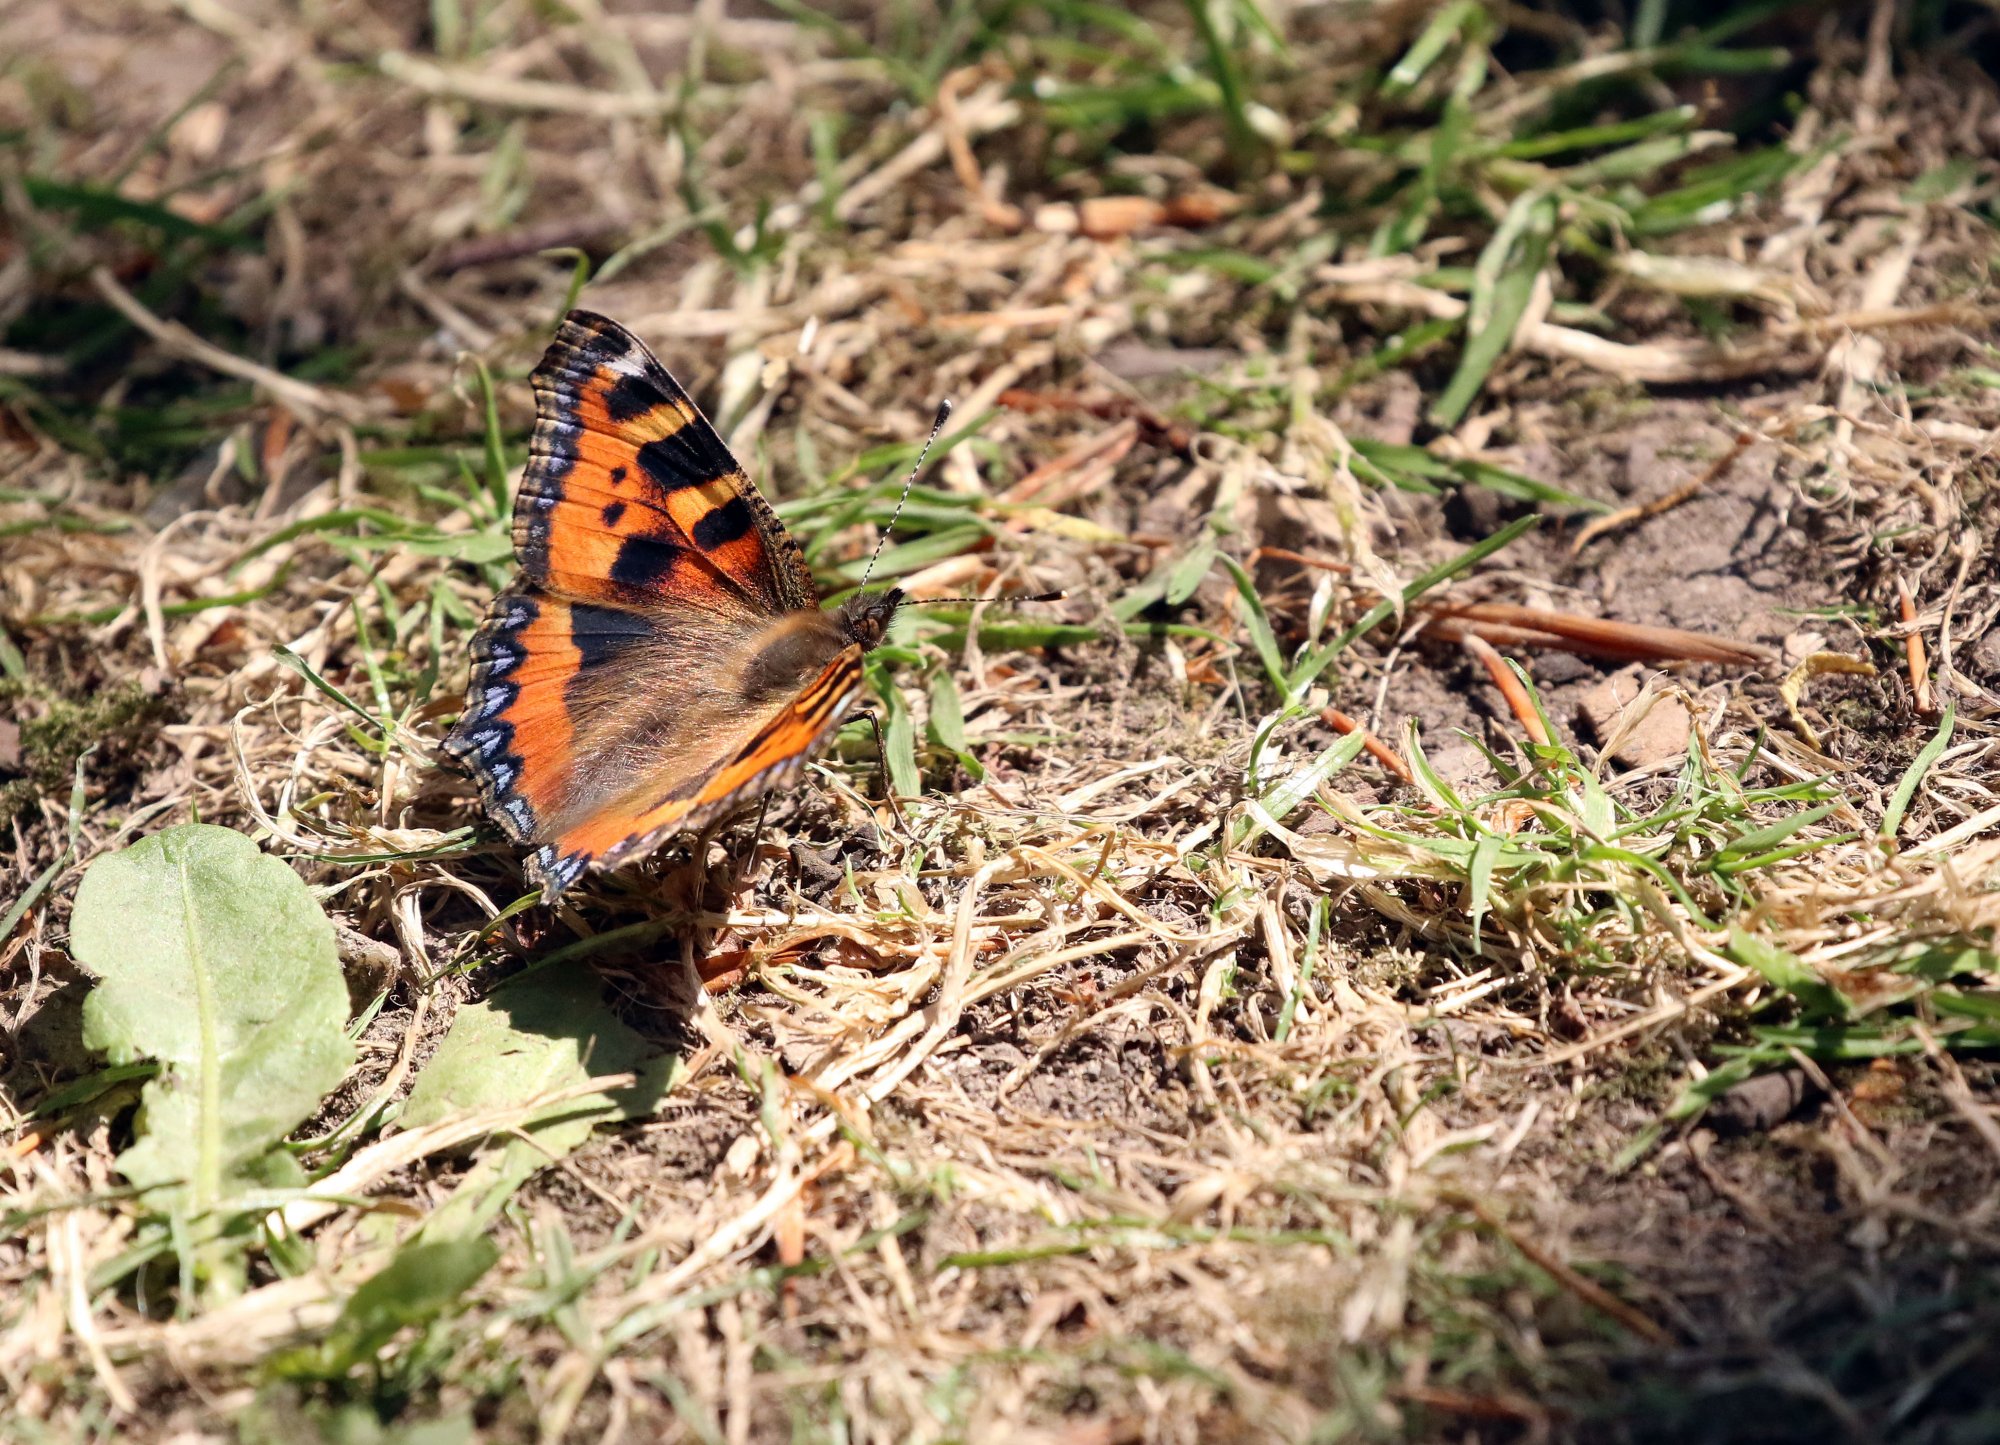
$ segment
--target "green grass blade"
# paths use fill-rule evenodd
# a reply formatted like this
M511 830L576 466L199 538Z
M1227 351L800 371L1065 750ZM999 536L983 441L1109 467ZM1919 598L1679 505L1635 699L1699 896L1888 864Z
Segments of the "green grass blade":
M1283 1005L1273 1031L1274 1042L1281 1044L1290 1036L1298 1007L1312 979L1331 903L1324 894L1315 899L1309 921L1305 950L1299 964L1298 976Z
M1442 428L1453 428L1463 416L1511 340L1546 263L1556 215L1554 199L1546 196L1523 196L1510 210L1508 219L1481 257L1480 271L1496 273L1491 285L1476 287L1468 318L1468 337L1458 370L1428 413L1432 422Z
M1221 560L1234 581L1244 605L1243 621L1271 684L1282 698L1288 695L1288 687L1284 658L1271 625L1263 601L1247 571L1235 559L1224 556Z
M1412 89L1479 15L1480 7L1472 0L1456 0L1438 12L1384 79L1381 90L1384 95L1392 95Z
M1470 899L1470 912L1474 954L1483 954L1482 934L1485 917L1490 910L1494 869L1504 846L1504 840L1496 834L1484 833L1475 841L1468 874L1467 886Z
M1358 731L1339 738L1307 765L1274 785L1257 799L1270 819L1281 822L1302 805L1333 775L1346 767L1366 747L1366 735ZM1240 819L1233 830L1232 847L1244 847L1265 831L1264 824L1253 817Z
M1540 517L1532 515L1519 518L1447 561L1427 571L1402 589L1401 602L1404 607L1499 551L1539 524ZM1353 642L1398 612L1398 606L1389 599L1383 599L1340 635L1301 662L1288 679L1288 695L1295 697Z
M1955 704L1947 702L1937 732L1918 754L1899 781L1885 809L1878 836L1885 845L1892 845L1901 822L1922 779L1948 746L1955 727Z

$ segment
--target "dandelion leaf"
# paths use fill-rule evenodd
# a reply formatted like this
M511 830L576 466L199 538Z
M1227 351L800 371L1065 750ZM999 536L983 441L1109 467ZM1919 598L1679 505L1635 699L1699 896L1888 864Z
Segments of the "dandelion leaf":
M297 874L237 832L210 825L177 826L91 864L78 889L71 928L72 953L99 981L84 1006L84 1042L119 1064L155 1059L162 1070L143 1090L134 1143L119 1157L119 1170L159 1207L204 1212L285 1172L272 1148L336 1087L354 1057L344 1031L348 1001L330 922Z

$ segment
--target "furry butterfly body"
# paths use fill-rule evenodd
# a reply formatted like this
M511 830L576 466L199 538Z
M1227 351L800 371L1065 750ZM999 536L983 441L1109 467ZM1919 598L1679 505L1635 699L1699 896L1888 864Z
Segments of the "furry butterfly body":
M903 595L894 588L823 609L800 548L682 388L636 337L605 317L574 310L532 376L538 415L512 522L519 577L496 598L474 641L466 707L444 746L475 773L488 814L516 841L535 847L529 870L550 902L586 871L628 863L793 781L834 735L862 692L862 654L877 645Z

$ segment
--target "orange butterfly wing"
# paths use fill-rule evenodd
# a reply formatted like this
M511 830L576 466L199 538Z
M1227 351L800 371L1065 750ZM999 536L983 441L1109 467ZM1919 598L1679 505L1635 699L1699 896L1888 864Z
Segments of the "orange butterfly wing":
M549 898L570 885L588 867L614 867L647 854L676 834L698 830L752 800L795 782L809 761L829 744L862 689L861 648L851 643L788 703L756 729L725 764L703 776L656 780L564 829L538 851L533 864Z
M798 547L687 394L641 342L611 320L583 311L572 311L531 378L539 414L515 511L513 538L524 581L575 599L617 605L645 604L664 596L727 590L753 609L770 615L817 605L817 591Z
M809 569L795 543L685 392L637 339L608 319L572 311L533 376L538 417L513 519L520 578L496 598L475 640L466 708L444 745L474 771L488 813L518 842L539 844L531 866L550 901L589 867L614 867L791 779L831 737L860 690L860 649L818 605Z
M575 743L573 722L564 695L566 685L582 671L582 655L571 630L567 604L517 585L499 593L472 645L472 668L466 705L443 747L472 769L487 811L517 843L533 841L540 817L559 806Z

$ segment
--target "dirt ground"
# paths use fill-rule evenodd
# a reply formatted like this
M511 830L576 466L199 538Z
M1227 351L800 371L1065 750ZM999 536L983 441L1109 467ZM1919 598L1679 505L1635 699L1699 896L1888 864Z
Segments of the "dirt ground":
M1645 64L1596 11L1468 7L1403 93L1392 80L1459 6L888 7L195 3L18 0L0 24L0 782L0 1042L9 1148L0 1218L0 1438L25 1440L1742 1441L2000 1439L2000 739L1994 311L2000 112L1993 14L1976 6L1750 7L1692 40L1783 60ZM926 472L882 574L922 597L1062 590L1058 603L923 613L886 648L877 706L922 777L895 829L866 727L762 816L541 905L437 744L461 703L471 625L511 566L484 468L517 477L533 409L524 380L578 276L583 304L632 326L700 399L833 588L855 583L939 396L977 427ZM138 1089L84 1046L70 913L82 869L140 837L193 820L239 829L294 865L338 927L358 1058L302 1127L313 1223L283 1238L283 1202L241 1206L243 1271L230 1289L175 1268L174 1222L121 1182ZM522 1121L398 1155L396 1113L472 1012L537 963L681 1066L656 1106L557 1147ZM541 1149L480 1220L497 1261L473 1283L341 1357L342 1307L425 1222L465 1208L510 1146ZM1531 608L1735 645L1727 663L1488 635L1534 685L1548 740L1435 606ZM1461 417L1441 422L1466 331L1399 351L1415 330L1486 306L1538 186L1562 200L1518 317ZM1427 570L1532 515L1535 529L1371 626L1288 700L1259 638L1289 667ZM1550 130L1631 122L1610 141L1711 136L1647 168L1543 170ZM1343 736L1334 709L1381 743L1294 797L1282 790ZM1421 164L1460 126L1487 146L1434 185ZM1428 193L1427 229L1402 250L1370 243ZM1589 777L1620 811L1616 833L1584 826ZM1763 183L1696 167L1744 155Z

